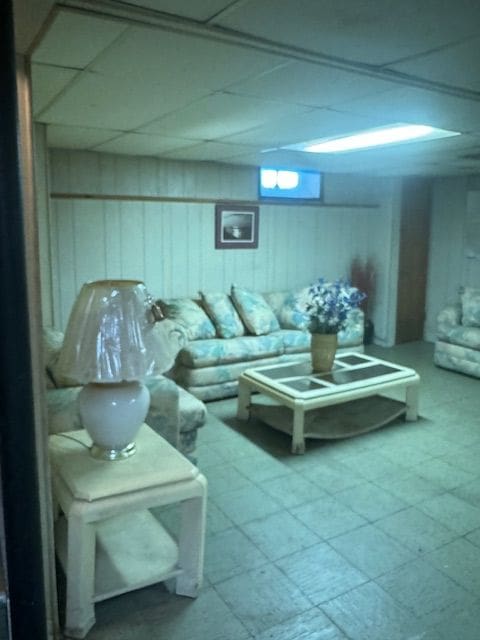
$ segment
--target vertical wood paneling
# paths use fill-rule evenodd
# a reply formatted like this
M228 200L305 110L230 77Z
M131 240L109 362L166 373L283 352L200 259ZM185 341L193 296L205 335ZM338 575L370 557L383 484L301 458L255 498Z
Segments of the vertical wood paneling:
M103 211L98 209L92 201L75 201L73 209L73 226L75 253L74 275L75 279L75 289L79 291L83 283L90 280L106 278L105 267L105 244L104 239L105 235Z
M144 280L152 294L159 297L195 296L200 289L228 291L233 282L262 291L289 289L303 286L322 275L328 278L348 276L350 261L355 255L374 256L381 272L386 273L390 257L384 240L390 237L391 217L385 214L386 208L314 207L260 205L259 246L257 250L215 250L214 245L214 204L128 201L79 200L54 200L51 230L52 242L52 278L57 284L53 291L56 327L64 328L77 291L84 280L106 277L138 278ZM85 153L53 151L51 157L54 190L59 192L179 196L183 198L254 199L257 191L256 171L250 168L204 163L183 163L141 158ZM341 201L341 181L337 179L332 192ZM365 190L358 189L357 200L368 199ZM349 192L346 181L345 193Z
M434 183L430 241L430 249L427 288L426 338L434 341L436 332L436 316L443 306L458 299L458 287L465 285L466 265L466 260L464 248L465 225L467 204L467 179L462 177L439 180Z

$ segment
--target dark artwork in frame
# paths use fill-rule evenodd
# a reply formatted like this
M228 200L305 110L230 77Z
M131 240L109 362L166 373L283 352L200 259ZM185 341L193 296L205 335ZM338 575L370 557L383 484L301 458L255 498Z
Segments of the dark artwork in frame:
M239 205L223 203L215 205L215 249L258 249L259 207L255 205Z

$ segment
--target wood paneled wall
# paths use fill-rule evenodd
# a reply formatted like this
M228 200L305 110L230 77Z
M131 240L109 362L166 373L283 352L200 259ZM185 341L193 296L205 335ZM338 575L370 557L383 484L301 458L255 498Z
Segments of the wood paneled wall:
M480 247L476 250L477 241L472 244L472 233L476 227L480 228L480 179L473 177L451 177L436 180L434 184L429 265L428 269L427 310L425 336L427 340L435 341L436 329L436 316L445 304L459 300L458 292L461 286L470 286L480 288Z
M225 200L256 200L257 172L253 168L204 163L188 163L70 151L53 150L50 155L52 193L50 223L50 242L53 324L61 329L65 327L72 304L84 281L102 278L138 278L145 281L153 296L171 297L196 295L199 289L227 291L233 282L262 291L280 290L303 286L322 275L328 278L348 276L351 258L372 256L378 265L378 288L386 295L379 301L376 313L380 341L387 342L392 331L387 322L389 283L395 263L391 258L392 208L388 196L390 182L335 176L325 178L325 202L320 206L260 204L259 248L255 250L215 250L214 245L214 202ZM133 196L133 199L96 199L94 196ZM162 198L182 198L182 202L162 201Z

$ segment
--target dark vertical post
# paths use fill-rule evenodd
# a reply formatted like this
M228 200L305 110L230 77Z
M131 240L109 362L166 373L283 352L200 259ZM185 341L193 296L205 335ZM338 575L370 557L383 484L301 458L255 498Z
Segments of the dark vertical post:
M35 428L28 314L28 305L18 141L18 128L12 0L3 0L0 4L0 275L0 459L3 504L7 583L7 592L10 605L10 633L14 640L47 639L47 627L41 537L41 527L36 456Z

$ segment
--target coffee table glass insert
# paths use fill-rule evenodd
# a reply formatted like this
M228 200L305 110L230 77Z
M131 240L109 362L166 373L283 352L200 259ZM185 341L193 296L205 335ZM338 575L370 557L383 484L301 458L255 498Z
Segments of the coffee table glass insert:
M312 373L310 362L304 361L260 367L246 370L239 379L238 417L246 419L252 409L258 417L265 418L257 413L257 405L250 404L251 392L260 392L276 402L269 414L277 414L271 419L264 420L274 427L292 434L292 450L297 453L304 453L304 436L321 438L330 437L343 437L360 433L375 428L404 413L409 421L417 418L417 394L419 377L414 370L359 353L343 353L336 357L332 371L324 374ZM340 428L328 429L315 424L314 410L353 401L357 404L348 406L349 422L355 414L368 421L369 414L373 416L372 423L362 424L362 420L357 420L358 425L347 424ZM373 411L373 397L385 391L399 386L405 390L405 402L397 402L393 414L384 400L380 413L378 407ZM338 421L338 410L331 423ZM293 411L293 421L291 412L285 411L285 406ZM309 412L307 422L304 415Z

